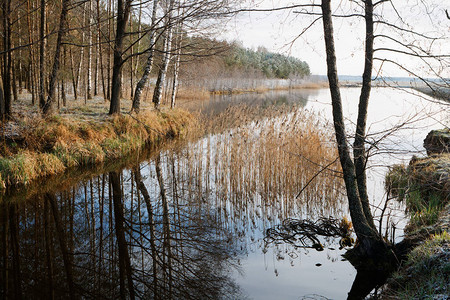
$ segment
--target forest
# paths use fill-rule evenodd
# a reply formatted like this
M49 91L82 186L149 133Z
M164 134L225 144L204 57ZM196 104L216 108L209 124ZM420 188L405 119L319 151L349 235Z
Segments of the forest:
M163 97L173 108L179 87L210 78L208 73L215 69L216 77L233 77L238 73L247 76L261 78L301 78L310 74L308 64L295 58L269 52L262 47L256 51L244 48L236 43L215 40L214 36L219 26L232 15L231 9L234 4L228 1L143 1L123 0L119 1L85 0L81 1L65 0L20 1L9 0L2 2L1 27L3 34L0 42L1 54L1 113L4 118L12 117L12 103L24 93L31 95L31 105L38 105L43 114L52 114L56 107L66 106L68 99L82 99L86 102L97 95L110 102L110 114L120 112L120 98L133 99L133 110L139 111L142 94L158 107Z
M450 137L448 107L448 90L448 10L438 1L397 2L386 0L333 1L329 0L291 2L215 0L2 0L0 7L0 257L0 299L42 298L183 299L311 299L364 299L368 294L385 299L439 298L449 294L449 262L450 258L449 213ZM276 53L273 46L246 47L243 41L220 40L228 25L246 13L267 17L274 28L278 18L297 33L283 37L294 56ZM343 74L357 66L359 82L344 83ZM396 74L413 78L408 85L394 85ZM327 80L315 82L313 72L319 65ZM320 57L310 66L301 57ZM393 77L384 76L395 69Z

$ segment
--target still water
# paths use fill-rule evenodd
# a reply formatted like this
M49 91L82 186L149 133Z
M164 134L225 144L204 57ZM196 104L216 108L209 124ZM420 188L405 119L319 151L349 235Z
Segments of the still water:
M267 243L264 238L267 230L290 218L304 218L315 220L321 217L341 218L348 215L342 183L333 172L324 172L308 184L320 166L328 163L333 156L332 139L325 130L331 121L328 90L303 90L216 98L200 103L184 103L185 107L219 119L225 114L224 120L239 119L229 107L245 103L251 107L276 107L296 105L294 111L279 110L276 116L222 126L220 131L209 134L199 140L186 142L182 145L167 145L158 150L136 154L125 162L49 179L3 198L0 204L0 294L2 298L94 298L103 299L126 298L165 299L345 299L357 274L352 266L341 258L346 249L339 250L338 239L323 239L324 251L318 251L291 243ZM371 152L369 186L375 216L379 218L381 206L385 197L382 179L388 165L405 161L413 154L423 154L422 142L429 130L449 125L448 106L431 102L412 91L378 88L373 91L369 115ZM324 128L321 138L330 144L315 148L315 167L306 159L298 159L300 154L288 147L304 148L304 144L288 144L283 140L288 136L302 135L315 126ZM358 89L342 90L349 128L355 118ZM383 219L386 224L398 226L396 234L399 240L403 226L401 208L392 204L391 216ZM306 186L305 190L298 197L298 192ZM388 133L393 126L396 130Z

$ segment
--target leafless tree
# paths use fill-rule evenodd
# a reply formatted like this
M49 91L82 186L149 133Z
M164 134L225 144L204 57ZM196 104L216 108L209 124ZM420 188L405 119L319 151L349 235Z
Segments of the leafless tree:
M335 135L348 198L350 213L355 231L359 241L358 246L351 252L367 263L369 257L373 262L385 262L390 259L394 259L388 246L376 229L371 211L367 193L366 172L368 155L366 151L367 128L366 123L373 76L374 61L382 61L381 65L389 63L417 77L430 87L434 87L427 80L416 72L408 65L387 57L383 57L383 53L392 53L404 55L420 60L430 68L434 77L442 77L441 73L431 67L448 64L449 54L435 53L432 46L439 38L420 33L416 28L412 29L401 16L394 3L388 0L372 1L373 0L352 1L353 9L347 13L339 13L340 9L334 9L330 0L321 0L319 5L318 1L306 2L290 6L261 9L248 9L244 11L267 11L290 10L298 14L314 18L299 35L303 35L315 25L318 21L322 21L325 46L328 79L332 106ZM363 19L365 24L364 50L364 69L358 107L358 115L355 134L350 135L344 124L344 119L338 74L333 24L335 19L348 19L355 18ZM383 32L379 34L375 33L375 25L382 29L388 28L391 32L395 32L404 37L408 35L421 40L422 44L417 41L403 42L399 37L395 38ZM397 21L402 25L398 25L388 18L382 8L390 4ZM377 46L376 40L393 42L392 46ZM354 136L353 148L349 142L348 136ZM359 264L357 268L361 267L370 268L375 266ZM443 79L440 83L448 88L448 82Z

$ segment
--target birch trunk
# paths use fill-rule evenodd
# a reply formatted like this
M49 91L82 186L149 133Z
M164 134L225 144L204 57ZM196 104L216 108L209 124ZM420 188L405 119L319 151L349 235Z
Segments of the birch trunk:
M166 36L164 42L163 56L162 63L160 67L156 84L153 95L152 103L153 102L156 109L158 109L161 103L162 93L165 81L165 79L170 59L170 55L172 35L173 30L171 24L171 14L173 9L173 5L174 1L171 0L169 6L168 10L165 24L167 29Z
M175 106L176 95L178 90L178 79L179 71L181 56L181 48L183 36L182 29L182 23L180 23L178 27L177 32L176 54L176 58L174 63L173 80L173 84L171 98L171 108L174 108Z
M140 104L142 92L148 80L148 77L151 71L153 63L154 54L154 50L156 38L156 32L154 28L156 24L156 20L157 6L160 0L154 0L153 5L152 16L151 27L152 29L150 33L150 40L148 50L148 56L142 77L137 84L134 94L132 106L132 110L139 114L140 108Z

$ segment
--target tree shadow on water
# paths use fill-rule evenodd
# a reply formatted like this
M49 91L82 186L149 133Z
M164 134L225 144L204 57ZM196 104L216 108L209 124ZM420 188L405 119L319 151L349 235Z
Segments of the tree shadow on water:
M352 235L351 224L345 219L341 220L330 217L326 218L321 217L316 222L305 219L286 219L280 225L267 229L265 237L266 244L272 244L287 243L292 245L296 248L301 248L314 249L318 251L323 251L325 247L330 247L333 245L324 245L320 242L331 238L339 238L339 249L349 249L343 256L346 258L352 248L349 248L355 244ZM347 299L363 299L379 287L384 284L394 267L386 268L380 265L378 268L373 269L359 268L353 259L349 258L350 262L358 270ZM326 299L325 297L316 295L309 295L301 299ZM357 264L364 264L360 260Z

